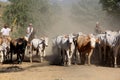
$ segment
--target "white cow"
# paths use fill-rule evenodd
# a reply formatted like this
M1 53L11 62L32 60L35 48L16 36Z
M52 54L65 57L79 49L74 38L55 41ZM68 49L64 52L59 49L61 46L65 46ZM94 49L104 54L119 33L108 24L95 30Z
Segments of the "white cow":
M6 60L7 60L9 56L8 57L9 45L7 43L3 42L1 46L0 44L0 62L2 63Z
M44 38L38 39L36 38L31 41L30 51L31 49L30 56L30 61L32 64L32 58L33 52L35 49L37 53L38 53L40 57L40 62L43 62L43 58L46 56L45 49L48 45L48 38L46 37L42 37Z
M66 35L58 36L54 39L54 47L55 45L58 49L58 53L61 58L62 64L64 65L68 64L66 65L71 65L71 59L74 52L75 46L73 41L73 37L74 37L71 33L70 35Z
M62 43L61 47L62 47L63 58L64 64L65 66L67 63L68 66L71 65L71 59L73 55L75 47L73 40L73 35L69 34L71 35L66 36L62 38L62 42L60 43Z
M113 53L112 53L114 58L113 63L115 68L116 66L117 68L117 59L118 51L120 47L120 34L117 32L108 31L107 33L106 31L106 45L110 47L112 51L111 52L113 51ZM111 53L110 52L110 54L111 54Z

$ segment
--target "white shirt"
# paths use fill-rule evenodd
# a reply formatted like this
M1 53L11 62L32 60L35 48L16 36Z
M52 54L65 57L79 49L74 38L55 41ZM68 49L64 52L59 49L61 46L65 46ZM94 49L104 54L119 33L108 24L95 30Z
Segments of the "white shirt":
M33 32L33 27L28 27L27 30L28 35L29 34Z
M33 27L28 27L27 30L27 37L29 38L33 31Z
M9 28L2 28L1 31L2 35L7 36L9 36L11 29Z

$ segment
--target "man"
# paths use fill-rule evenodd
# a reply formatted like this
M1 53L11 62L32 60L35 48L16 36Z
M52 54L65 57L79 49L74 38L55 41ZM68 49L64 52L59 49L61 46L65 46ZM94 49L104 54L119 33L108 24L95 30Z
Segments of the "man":
M32 41L31 40L33 33L33 28L32 23L29 23L29 26L27 28L27 32L26 30L27 35L26 35L28 39L28 41Z
M9 26L5 24L3 28L2 27L1 32L3 37L6 36L10 36L11 29L7 27Z
M4 51L3 56L6 56L6 58L8 54L7 53L9 52L10 46L10 42L11 40L10 35L11 29L7 27L9 26L6 24L5 24L3 28L1 30L1 35L2 33L1 38L3 42L1 44L2 48Z
M6 23L2 29L1 28L1 33L3 38L5 42L7 41L8 43L8 40L11 40L10 35L11 29L7 27L9 26L7 25Z
M104 32L104 31L100 25L100 23L98 22L96 22L96 26L95 29L96 33L98 33L99 34Z

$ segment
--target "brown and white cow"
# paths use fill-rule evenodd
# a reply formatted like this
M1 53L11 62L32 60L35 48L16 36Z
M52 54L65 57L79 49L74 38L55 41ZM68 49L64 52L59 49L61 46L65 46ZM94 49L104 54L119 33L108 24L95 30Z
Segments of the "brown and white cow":
M92 34L89 35L81 35L77 37L76 46L77 51L78 50L80 58L79 60L80 60L82 64L86 63L86 55L88 59L87 63L88 61L88 65L92 64L90 63L91 61L90 62L91 56L95 47L96 42L99 42L99 40L95 38L96 37Z

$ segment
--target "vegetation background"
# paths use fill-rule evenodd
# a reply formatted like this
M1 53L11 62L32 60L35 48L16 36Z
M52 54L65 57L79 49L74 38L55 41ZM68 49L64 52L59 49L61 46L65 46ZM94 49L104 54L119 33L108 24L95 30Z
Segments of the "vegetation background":
M9 24L10 27L13 28L12 36L15 37L25 36L25 30L29 23L32 22L37 36L39 37L45 35L47 35L53 37L56 35L63 34L67 34L73 32L77 32L81 31L82 32L89 33L94 32L95 22L98 21L101 23L104 28L105 29L118 30L120 27L119 28L120 22L119 24L120 14L120 1L118 0L76 0L9 0L6 2L0 2L0 22L1 28L5 23Z

